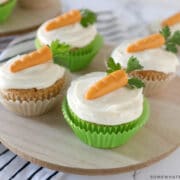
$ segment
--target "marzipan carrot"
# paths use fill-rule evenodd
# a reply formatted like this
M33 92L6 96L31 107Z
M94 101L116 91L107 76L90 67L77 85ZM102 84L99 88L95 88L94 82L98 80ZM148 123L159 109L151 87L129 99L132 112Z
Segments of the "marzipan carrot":
M52 54L50 48L47 46L45 46L40 49L36 51L30 53L21 57L22 58L18 59L10 65L10 71L14 73L25 69L33 66L47 62L52 59Z
M81 14L79 10L71 10L71 11L66 13L62 15L57 17L49 22L46 26L46 30L49 31L54 30L54 29L62 27L73 24L77 22L80 22L81 18Z
M85 95L85 98L89 100L91 100L105 95L113 91L126 85L127 85L128 81L128 77L127 73L123 70L118 70L116 71L111 73L102 79L97 82L92 86L89 88Z
M133 52L144 51L142 50L157 48L163 45L164 45L165 41L165 39L161 34L157 33L158 34L154 34L139 40L138 41L134 43L129 45L127 49L127 52L131 52L129 53Z
M171 26L175 24L180 23L180 13L178 13L168 18L163 21L162 22L162 26Z

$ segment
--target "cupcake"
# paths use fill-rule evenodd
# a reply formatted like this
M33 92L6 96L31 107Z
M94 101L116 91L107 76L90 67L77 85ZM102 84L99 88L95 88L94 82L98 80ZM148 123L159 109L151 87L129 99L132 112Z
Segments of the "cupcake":
M60 96L60 90L62 89L64 82L64 77L65 69L56 64L52 63L52 54L50 50L46 45L40 49L31 53L27 54L28 55L17 56L11 59L0 67L0 100L1 104L5 106L9 110L14 112L17 114L24 116L35 116L43 114L50 110L57 102Z
M157 33L159 34L154 34L139 40L135 40L127 41L121 44L113 51L111 55L116 63L120 63L121 64L123 68L127 68L127 62L129 58L129 57L133 56L139 60L140 64L144 67L143 70L138 70L131 72L131 76L137 77L144 81L145 84L144 93L147 96L152 95L162 90L175 75L177 67L179 66L179 62L177 56L173 53L169 51L167 51L165 47L166 45L166 41L165 37L161 34Z
M180 13L177 13L171 16L166 19L165 18L162 22L158 22L154 25L152 25L152 31L156 32L159 31L164 33L166 38L167 44L167 45L166 49L175 53L179 52L178 56L179 54L180 56Z
M85 9L81 10L73 10L53 19L48 21L41 25L37 32L37 37L35 42L37 49L43 45L49 45L55 55L55 62L66 67L72 71L77 71L82 69L86 67L90 63L101 47L103 43L103 39L98 33L95 26L96 18L96 14L90 10Z
M127 72L121 68L119 64L115 64L111 58L108 63L109 65L108 74L104 72L95 72L87 74L77 79L72 81L70 86L67 91L67 97L64 99L62 107L63 114L65 119L72 129L77 137L85 143L91 146L99 148L113 148L121 145L125 143L145 124L148 119L149 115L149 106L147 100L143 96L143 82L136 78L129 78Z
M1 23L5 22L10 15L11 15L12 11L14 8L16 4L16 0L0 0L0 23Z

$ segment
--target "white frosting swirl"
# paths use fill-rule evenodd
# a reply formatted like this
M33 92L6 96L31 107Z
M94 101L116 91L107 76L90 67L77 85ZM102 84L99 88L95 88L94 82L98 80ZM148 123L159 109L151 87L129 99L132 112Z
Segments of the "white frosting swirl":
M40 89L49 87L55 83L56 81L64 76L65 69L64 68L52 63L53 62L49 62L31 67L15 73L12 73L9 69L10 64L16 60L20 58L20 56L16 56L0 67L0 89L26 89L33 88Z
M166 73L172 73L176 72L176 69L179 64L179 63L178 59L176 55L161 48L150 49L133 53L128 53L126 49L131 42L135 42L133 41L130 42L126 41L120 45L113 51L112 55L111 55L114 60L116 63L120 63L122 66L126 68L128 60L131 56L133 56L137 57L141 65L144 66L144 70L153 70Z
M106 76L106 73L102 72L93 72L79 78L73 81L72 82L67 92L67 98L68 104L72 111L80 118L89 122L98 124L111 125L118 125L132 121L139 117L142 113L143 109L143 98L142 89L131 89L124 87L118 89L106 95L93 100L88 100L84 98L84 96L88 88L92 85L97 81Z
M63 42L71 46L71 47L75 47L79 48L83 47L87 45L93 41L97 33L97 31L95 25L89 25L88 27L84 27L79 23L77 23L63 27L50 31L46 31L46 29L45 28L48 22L42 24L41 27L40 27L37 32L37 37L40 41L41 43L45 44L50 45L52 41L57 40L57 39L61 41L59 42Z

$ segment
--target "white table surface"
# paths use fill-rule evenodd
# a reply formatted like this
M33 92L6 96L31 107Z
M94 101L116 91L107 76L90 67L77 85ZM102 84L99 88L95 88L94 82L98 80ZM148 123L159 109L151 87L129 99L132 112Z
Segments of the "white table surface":
M123 26L121 27L124 28L133 27L133 25L137 26L138 25L143 27L154 22L159 19L163 19L171 14L180 10L180 0L113 0L109 1L105 0L90 0L92 1L84 0L62 0L63 8L64 11L74 8L90 8L97 11L105 11L109 10L116 14L121 22ZM176 151L166 158L148 167L139 170L121 174L106 176L81 176L72 174L60 173L52 179L75 180L108 180L106 179L117 180L121 179L124 180L154 180L161 179L159 180L168 179L173 179L180 180L180 147ZM5 176L0 175L1 179L6 179ZM36 179L46 179L42 177ZM19 177L19 179L24 179L23 177Z

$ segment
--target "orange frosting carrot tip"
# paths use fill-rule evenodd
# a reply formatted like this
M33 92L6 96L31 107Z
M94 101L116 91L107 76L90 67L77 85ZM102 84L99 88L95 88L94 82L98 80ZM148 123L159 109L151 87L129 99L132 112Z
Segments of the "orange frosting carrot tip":
M151 49L160 47L160 46L164 45L165 41L164 37L161 34L157 33L158 34L154 34L139 40L137 42L130 44L127 48L127 52L132 53L130 52L135 52L142 51L147 49Z
M46 26L46 30L49 31L62 27L73 24L77 22L80 22L81 18L81 14L79 10L72 10L68 12L55 18L49 22L48 22Z
M10 65L10 71L14 73L25 69L33 66L47 62L52 59L52 53L49 47L47 46L45 46L40 49L36 51L35 51L23 56L19 59L18 59Z
M178 13L177 13L174 15L168 18L161 22L163 23L161 24L164 28L164 26L171 26L175 24L180 23L180 12Z
M103 96L113 91L126 85L127 85L128 81L128 77L127 73L123 70L118 70L111 73L100 80L90 87L87 91L85 95L85 98L89 100L95 99L99 97Z

